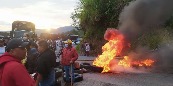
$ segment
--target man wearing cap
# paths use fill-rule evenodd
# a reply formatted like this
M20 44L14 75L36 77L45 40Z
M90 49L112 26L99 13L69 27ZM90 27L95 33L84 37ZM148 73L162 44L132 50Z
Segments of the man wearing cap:
M37 62L37 66L36 70L38 74L36 82L36 86L54 86L55 82L55 70L54 70L56 62L56 57L55 52L54 52L48 48L49 46L47 42L48 41L43 40L39 40L37 44L38 44L38 50L40 54L39 54Z
M78 59L78 54L75 48L73 47L72 46L72 41L68 39L67 42L68 46L64 48L62 52L63 52L62 55L61 59L61 63L64 68L66 76L66 82L69 84L68 82L70 82L70 77L69 79L70 75L69 76L71 68L72 65L72 75L73 83L75 78L74 77L74 67L73 63Z
M25 58L26 54L26 48L25 48L28 44L28 42L23 42L23 40L21 39L13 39L9 41L6 47L7 52L6 52L1 56L0 57L0 86L35 86L35 82L28 73L25 67L24 66L23 64L22 66L21 60Z

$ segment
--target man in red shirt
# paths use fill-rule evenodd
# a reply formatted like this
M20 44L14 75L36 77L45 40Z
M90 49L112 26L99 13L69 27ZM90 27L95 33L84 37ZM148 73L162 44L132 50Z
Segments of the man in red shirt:
M23 40L21 39L13 39L9 41L6 48L7 52L6 52L1 56L0 57L0 86L35 86L35 82L31 77L24 66L23 64L22 66L21 60L25 58L26 54L26 48L25 48L28 44L28 42L23 42Z
M72 76L73 82L75 81L74 78L75 80L74 75L74 65L71 64L73 64L78 58L78 54L75 48L73 47L72 46L72 41L68 39L67 42L68 46L67 47L63 49L62 54L61 63L64 68L66 76L66 81L67 83L70 82L70 77L69 79L70 75L69 76L70 72L71 67L69 67L72 65Z

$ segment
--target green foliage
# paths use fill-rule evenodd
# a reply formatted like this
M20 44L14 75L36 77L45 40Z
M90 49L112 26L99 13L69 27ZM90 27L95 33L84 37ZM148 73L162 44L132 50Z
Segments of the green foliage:
M124 6L128 4L128 2L133 1L131 0L80 0L78 5L74 12L73 12L71 17L73 20L74 21L73 26L77 27L76 28L81 30L84 31L84 40L92 44L95 45L93 42L98 42L98 41L102 42L100 44L102 45L98 46L98 43L94 48L93 50L97 50L101 51L101 46L103 46L104 40L104 34L107 28L116 28L118 25L118 19L119 15L124 7Z
M118 23L118 18L121 11L126 4L128 4L129 1L133 1L131 0L80 0L80 2L75 11L72 15L71 18L73 19L74 23L73 25L79 29L82 29L85 33L87 30L94 29L104 31L109 27L117 27Z
M80 53L80 45L77 45L76 48L77 52Z
M148 33L141 35L138 39L134 40L131 44L131 48L132 50L139 46L146 46L150 48L152 50L157 49L159 46L160 45L163 43L167 43L171 41L173 38L172 39L173 33L172 35L173 30L172 30L169 28L161 28L163 29L159 29L149 32L151 33Z
M131 48L132 50L139 46L146 46L150 48L152 50L156 49L163 43L168 43L173 40L173 33L172 35L173 31L173 16L171 16L170 19L169 19L166 21L164 26L163 27L163 28L158 29L160 28L158 28L154 30L149 32L150 33L146 33L142 35L137 39L132 42L131 44Z
M157 34L157 30L156 32L148 33L143 35L142 37L138 38L139 40L138 39L139 44L143 46L147 46L151 49L155 49L158 48L159 43L161 42L161 37L160 39L158 32Z
M173 15L166 21L165 26L165 27L172 27L171 30L173 27ZM171 28L169 28L169 29L170 29Z

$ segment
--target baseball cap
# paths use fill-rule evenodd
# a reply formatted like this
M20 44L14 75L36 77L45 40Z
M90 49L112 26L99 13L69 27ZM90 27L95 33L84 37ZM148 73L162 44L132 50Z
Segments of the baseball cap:
M30 42L25 42L21 39L17 38L13 38L15 39L11 39L7 44L6 49L8 51L12 49L18 48L22 48L26 47L29 43Z

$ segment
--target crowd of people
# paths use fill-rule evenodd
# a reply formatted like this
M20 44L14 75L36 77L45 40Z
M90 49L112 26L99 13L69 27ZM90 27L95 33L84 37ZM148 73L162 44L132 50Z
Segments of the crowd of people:
M22 38L14 38L10 40L9 41L6 45L6 48L4 45L4 41L0 40L0 48L4 47L4 51L3 49L0 50L0 54L2 54L0 57L0 86L55 86L56 81L55 76L55 72L54 68L56 67L56 57L54 49L50 47L50 41L42 39L36 40L32 41L34 40L29 40L27 35ZM74 82L74 63L77 59L78 58L78 54L76 50L72 45L72 41L70 40L68 40L67 44L69 45L68 46L63 48L61 58L61 65L62 65L66 75L66 85L68 86L70 81L70 71L68 70L72 70L72 82ZM31 75L29 75L34 73L36 75L32 76Z

